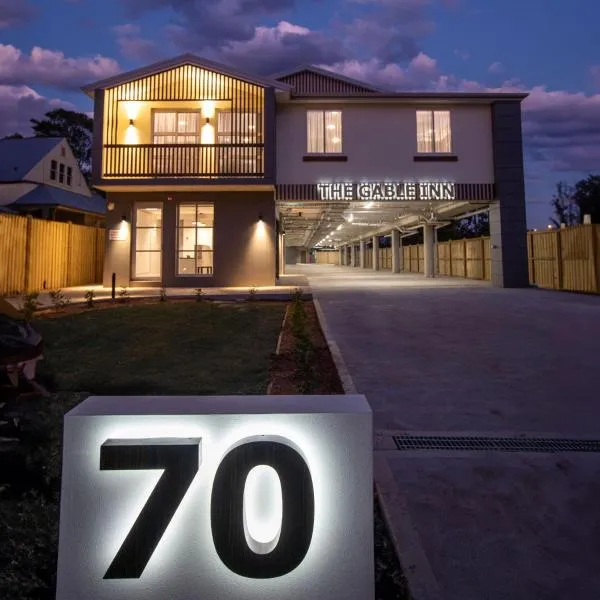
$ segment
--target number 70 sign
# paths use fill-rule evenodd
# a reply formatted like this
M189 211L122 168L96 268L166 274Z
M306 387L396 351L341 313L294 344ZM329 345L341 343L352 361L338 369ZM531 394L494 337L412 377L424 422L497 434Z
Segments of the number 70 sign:
M90 397L65 416L57 600L169 599L246 600L323 598L369 600L373 599L372 417L364 396L237 397Z

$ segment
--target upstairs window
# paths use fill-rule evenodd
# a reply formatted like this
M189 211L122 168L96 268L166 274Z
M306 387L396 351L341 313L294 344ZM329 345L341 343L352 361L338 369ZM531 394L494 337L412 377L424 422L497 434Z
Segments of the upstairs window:
M66 176L66 182L68 186L71 186L72 184L72 167L67 167Z
M417 126L417 152L426 154L431 153L452 153L451 124L450 111L420 110L416 112Z
M176 112L156 111L153 115L153 144L196 144L200 142L200 116L199 112Z
M307 113L307 153L312 154L340 154L342 151L342 112L338 110L309 110Z
M64 163L60 163L59 166L59 181L60 183L64 183L65 175L65 167Z
M55 160L51 160L50 171L50 179L54 181L57 177L57 161Z

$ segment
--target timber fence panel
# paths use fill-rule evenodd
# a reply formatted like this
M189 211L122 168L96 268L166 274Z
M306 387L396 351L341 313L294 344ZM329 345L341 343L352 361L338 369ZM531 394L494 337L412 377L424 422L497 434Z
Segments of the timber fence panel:
M28 238L27 233L32 219L28 217L12 215L0 215L0 295L11 295L19 293L24 290L26 283L25 277L26 271L27 247Z

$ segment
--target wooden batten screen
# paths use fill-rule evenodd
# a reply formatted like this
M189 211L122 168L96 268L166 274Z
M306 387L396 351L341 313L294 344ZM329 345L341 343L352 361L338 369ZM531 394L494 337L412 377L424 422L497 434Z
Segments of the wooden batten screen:
M324 264L339 265L339 258L340 254L337 250L335 251L321 250L315 252L315 260L317 264Z
M98 283L102 281L105 229L37 219L22 216L0 215L0 294L7 295Z

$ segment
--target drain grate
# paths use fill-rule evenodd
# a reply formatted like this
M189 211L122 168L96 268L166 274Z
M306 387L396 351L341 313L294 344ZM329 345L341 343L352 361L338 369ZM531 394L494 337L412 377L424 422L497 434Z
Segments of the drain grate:
M417 450L475 451L524 452L539 452L543 453L566 452L600 452L600 440L592 440L549 438L519 438L497 437L421 436L393 436L397 449L402 451Z

